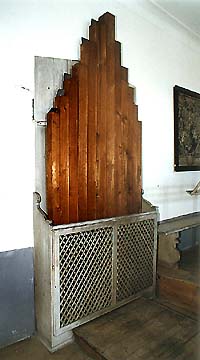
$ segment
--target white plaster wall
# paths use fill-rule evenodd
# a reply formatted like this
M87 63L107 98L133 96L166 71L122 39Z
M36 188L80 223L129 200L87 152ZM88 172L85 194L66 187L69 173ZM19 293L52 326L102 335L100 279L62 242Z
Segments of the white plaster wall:
M184 190L192 188L199 179L199 172L191 172L177 173L173 172L173 88L175 84L200 92L200 42L181 29L178 25L158 11L149 1L122 1L110 1L102 0L86 1L64 0L0 0L0 46L1 50L0 65L0 100L1 104L0 119L1 123L0 140L1 168L0 186L1 194L1 230L0 251L25 247L33 245L32 226L32 193L34 189L34 128L31 118L31 101L33 94L34 55L75 59L79 58L79 50L80 38L88 36L88 27L91 18L97 19L103 12L109 11L116 15L117 38L122 44L122 64L129 68L129 82L136 87L136 100L139 107L139 117L143 125L143 180L144 196L155 204L159 206L161 219L200 210L200 197L190 197Z

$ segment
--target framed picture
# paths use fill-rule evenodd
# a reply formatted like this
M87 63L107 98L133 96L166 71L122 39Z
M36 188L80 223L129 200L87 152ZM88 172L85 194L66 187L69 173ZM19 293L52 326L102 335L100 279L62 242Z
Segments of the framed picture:
M200 170L200 94L178 86L176 85L174 88L174 167L175 171L196 171Z

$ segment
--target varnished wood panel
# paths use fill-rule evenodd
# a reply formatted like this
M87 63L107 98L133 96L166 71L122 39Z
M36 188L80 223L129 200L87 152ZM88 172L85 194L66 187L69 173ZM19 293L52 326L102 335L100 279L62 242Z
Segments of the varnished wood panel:
M60 127L59 131L60 135L59 139L60 143L60 160L59 158L60 164L60 172L59 170L60 184L59 188L60 196L60 222L65 223L69 223L69 93L67 93L66 96L62 96L58 98L59 110L60 123ZM70 80L68 80L68 85L70 88Z
M60 141L60 120L59 113L56 109L52 109L52 111L48 113L47 140L48 145L47 148L47 202L49 217L56 223L60 223L61 218L60 195L60 145L59 147Z
M89 56L88 79L88 85L90 90L88 94L88 134L87 138L88 144L87 173L87 204L88 202L87 210L88 210L87 214L87 218L92 220L96 218L96 180L97 172L96 159L97 145L96 141L97 123L97 85L98 87L97 78L97 48L96 44L91 42L89 46Z
M127 158L128 164L128 173L127 175L128 179L127 200L128 213L133 213L134 211L135 200L136 196L137 186L135 167L135 158L137 154L136 149L136 141L132 141L136 137L135 124L135 115L133 101L133 92L131 88L129 88L128 91L128 116L129 120L128 125L128 155L127 153L128 159ZM134 192L135 189L135 194Z
M122 184L123 186L122 179L122 140L121 117L121 43L115 41L115 190L114 188L115 196L116 216L121 216L122 201L123 189Z
M87 219L87 163L88 165L87 158L88 153L87 152L88 148L87 144L88 128L88 72L89 50L89 45L87 40L83 39L81 46L81 59L79 69L79 111L78 134L78 195L78 216L80 221L83 221Z
M48 213L54 224L76 222L141 212L141 124L138 120L137 107L133 102L133 92L128 83L128 69L121 65L121 44L115 40L115 17L109 12L100 17L98 21L92 20L89 29L89 40L82 38L80 63L73 66L71 76L66 77L63 84L64 94L55 98L55 114L48 113L46 167L47 171ZM52 170L56 163L56 171ZM54 117L54 121L50 120Z
M136 187L137 185L136 194L137 196L135 200L135 212L137 213L141 211L142 203L142 194L141 196L142 188L142 124L141 122L137 122L138 129L137 142L136 156L137 162L136 160L137 164Z
M128 122L129 124L128 117L128 85L126 81L125 80L121 80L121 124L122 144L121 142L122 149L121 147L122 155L122 169L121 173L122 189L122 200L121 207L122 215L124 215L128 213L128 163L128 158L127 154L128 150L128 140L129 136L131 136L128 132Z
M101 20L98 24L98 39L97 43L98 49L98 62L99 66L98 75L98 89L97 122L97 218L102 218L106 217L107 194L106 191L106 169L107 171L106 162L106 153L107 149L106 136L106 91L107 87L106 66L106 28L105 23Z
M79 72L78 66L74 66L73 71L73 76L71 80L71 86L69 94L69 223L77 222L79 218L78 215L78 170L77 166L78 160L78 115L79 117L78 110L79 99L78 76L78 70Z
M48 213L49 219L53 219L53 204L52 197L53 199L52 179L52 126L53 116L54 116L52 112L47 113L47 124L45 142L46 147L45 145L46 155L45 153L46 161L46 206L48 210Z
M115 134L115 40L115 31L114 18L108 14L105 16L106 30L106 75L107 79L106 98L106 142L107 146L106 155L106 162L107 166L106 171L106 192L107 196L106 207L106 217L110 217L115 216L116 212L115 195L115 139L116 141Z

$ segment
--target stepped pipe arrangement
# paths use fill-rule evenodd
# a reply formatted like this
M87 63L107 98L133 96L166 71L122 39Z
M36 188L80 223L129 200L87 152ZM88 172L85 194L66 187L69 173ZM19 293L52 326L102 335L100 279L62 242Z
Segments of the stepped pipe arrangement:
M141 124L138 120L137 107L133 101L133 90L128 83L128 70L121 66L121 45L115 38L115 17L107 12L96 21L92 20L89 32L89 40L82 40L80 62L72 66L71 74L64 77L63 89L59 90L50 110L47 115L46 140L46 179L47 215L41 208L41 196L36 192L34 196L35 284L36 320L38 334L41 340L50 351L54 351L73 340L72 329L82 324L125 304L140 296L154 296L156 279L157 228L158 211L145 201L146 212L142 212L141 179Z
M60 96L56 96L53 106L47 116L46 153L47 185L47 206L49 218L56 224L76 222L131 214L141 212L141 124L138 120L137 106L133 102L133 88L128 85L128 69L121 66L121 44L115 40L115 17L109 13L105 13L98 21L92 20L89 30L89 40L82 38L80 62L72 67L71 75L66 76L63 85L63 91L59 92Z

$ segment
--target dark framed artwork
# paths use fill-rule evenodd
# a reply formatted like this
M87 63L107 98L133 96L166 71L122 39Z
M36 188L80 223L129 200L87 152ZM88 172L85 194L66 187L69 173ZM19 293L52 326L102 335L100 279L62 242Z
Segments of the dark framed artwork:
M174 167L175 171L196 171L200 170L200 94L178 86L176 85L174 88Z

